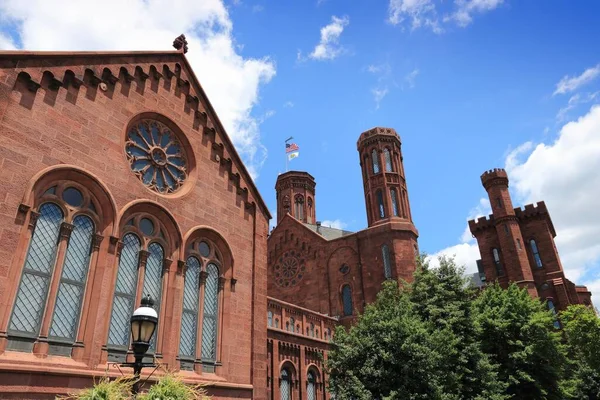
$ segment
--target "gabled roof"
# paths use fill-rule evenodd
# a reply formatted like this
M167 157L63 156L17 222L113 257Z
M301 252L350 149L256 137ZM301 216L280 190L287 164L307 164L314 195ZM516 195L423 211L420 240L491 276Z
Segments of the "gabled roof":
M46 81L58 88L71 84L86 85L85 77L89 80L89 74L96 85L103 82L113 84L119 80L140 77L144 82L151 74L158 79L163 78L163 73L168 75L170 79L175 77L177 86L185 96L187 105L194 114L194 125L199 122L198 127L203 126L202 133L210 136L213 142L212 146L220 153L220 163L228 169L229 177L237 188L238 194L246 198L249 191L266 217L271 218L270 212L223 126L192 68L182 50L175 51L114 51L58 52L36 51L0 51L0 68L11 68L22 71L30 89L35 92ZM145 72L135 64L150 63L155 68ZM183 79L181 72L190 79ZM247 201L246 206L252 206Z

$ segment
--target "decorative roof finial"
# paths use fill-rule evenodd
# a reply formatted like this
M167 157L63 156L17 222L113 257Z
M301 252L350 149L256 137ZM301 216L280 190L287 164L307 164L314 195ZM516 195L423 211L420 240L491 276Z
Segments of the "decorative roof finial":
M176 38L173 42L173 47L178 50L184 49L183 50L183 54L187 53L188 49L188 43L186 39L184 34L182 34Z

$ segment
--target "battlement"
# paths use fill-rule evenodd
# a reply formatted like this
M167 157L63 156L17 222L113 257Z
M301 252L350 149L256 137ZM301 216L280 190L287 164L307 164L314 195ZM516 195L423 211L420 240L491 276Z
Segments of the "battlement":
M484 172L481 176L481 180L483 185L486 189L493 184L498 183L504 184L508 187L508 177L505 169L501 168L495 168Z
M469 220L468 222L469 228L472 234L473 234L477 231L484 230L489 228L493 228L495 225L494 215L490 215L486 217L481 217L476 220Z
M310 174L306 172L302 171L289 171L278 175L275 188L278 191L284 188L292 186L304 186L308 188L314 192L316 185L314 177Z
M518 207L514 209L515 214L519 219L523 219L538 215L548 214L548 211L544 201L541 201L534 204L528 204L523 207L525 208Z
M365 142L369 143L377 136L386 136L395 138L400 141L400 138L396 131L392 128L379 127L375 127L362 133L359 138L357 142L357 148L360 149L361 145L365 144Z

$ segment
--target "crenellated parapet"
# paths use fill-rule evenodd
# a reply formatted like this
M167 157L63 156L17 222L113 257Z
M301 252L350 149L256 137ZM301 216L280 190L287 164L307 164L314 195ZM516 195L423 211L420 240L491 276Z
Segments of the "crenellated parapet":
M396 141L401 142L400 137L397 133L394 128L375 127L362 133L359 137L357 143L357 147L359 151L363 146L382 141Z
M495 168L484 172L481 176L481 181L485 189L488 190L492 186L497 185L501 185L508 186L508 177L505 169L501 168Z
M475 235L475 232L484 230L495 227L495 220L493 215L490 215L486 217L481 217L476 220L469 220L468 223L471 233Z
M535 218L542 218L546 219L551 232L554 238L556 236L556 232L554 227L548 210L544 201L542 201L532 204L528 204L521 208L519 207L514 209L515 214L519 221L524 221L528 219Z

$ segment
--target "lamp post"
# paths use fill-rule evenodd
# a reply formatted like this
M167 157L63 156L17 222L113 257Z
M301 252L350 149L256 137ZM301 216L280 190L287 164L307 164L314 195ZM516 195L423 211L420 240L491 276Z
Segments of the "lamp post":
M156 366L152 363L143 363L143 359L150 346L150 342L155 331L158 321L158 317L157 312L151 307L155 304L149 294L147 297L142 298L141 306L135 310L130 320L132 337L132 348L135 360L134 363L127 363L122 365L133 367L135 382L132 389L134 395L138 393L140 384L139 380L142 368L148 366Z

